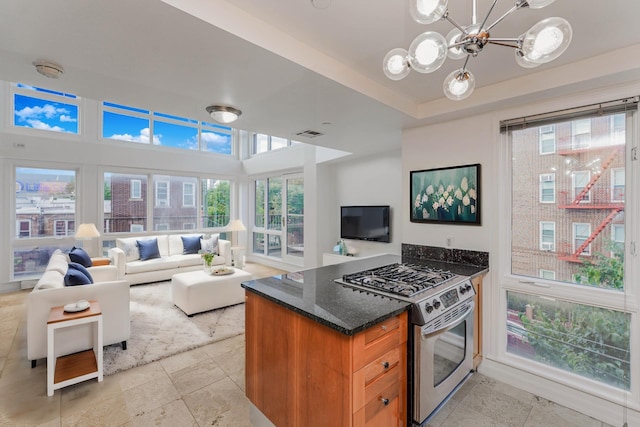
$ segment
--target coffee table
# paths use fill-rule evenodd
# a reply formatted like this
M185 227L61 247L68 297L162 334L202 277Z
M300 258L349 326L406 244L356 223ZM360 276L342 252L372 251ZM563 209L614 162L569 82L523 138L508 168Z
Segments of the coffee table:
M190 317L194 314L245 302L245 293L240 283L252 280L252 274L237 268L225 267L234 270L232 274L216 276L202 271L196 271L174 274L171 280L172 302L186 314Z

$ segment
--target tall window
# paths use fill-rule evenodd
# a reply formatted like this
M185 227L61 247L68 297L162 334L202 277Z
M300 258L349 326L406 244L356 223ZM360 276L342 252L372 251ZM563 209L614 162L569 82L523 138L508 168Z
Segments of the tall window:
M130 194L131 199L141 199L142 197L142 181L138 179L133 179L130 181L130 185L131 195Z
M504 354L508 363L534 369L538 375L556 380L570 374L572 385L579 384L585 391L594 392L592 380L625 390L631 390L631 360L638 360L638 355L630 355L631 322L634 318L622 298L632 288L631 295L637 294L638 280L626 275L625 260L622 252L625 235L625 218L630 217L624 197L626 158L625 146L631 136L637 146L637 136L629 129L621 129L626 118L636 118L636 111L619 112L630 104L613 102L611 109L603 113L594 107L593 114L576 120L569 115L552 120L543 115L537 124L534 118L528 118L529 127L502 125L506 136L508 156L512 161L510 174L511 192L508 201L512 217L509 232L510 255L503 260L511 267L501 284L503 307L507 321L502 330L506 336ZM571 139L574 150L562 149L550 154L542 146L541 139L550 129L552 125L559 139ZM551 179L552 175L556 193L564 201L553 206L540 205L540 201L551 201ZM539 278L547 279L543 286L534 286ZM555 370L563 370L565 375L556 375ZM612 122L618 131L612 132ZM582 194L588 184L590 190ZM539 190L531 187L539 184Z
M195 207L195 183L189 182L185 182L183 185L183 207Z
M159 180L155 180L155 207L169 207L170 203L169 194L170 192L169 181Z
M147 229L147 176L135 174L105 172L103 177L104 181L104 214L105 233L134 232L141 232Z
M540 154L550 154L555 153L556 149L556 144L555 125L549 125L547 126L541 126L539 129L539 138Z
M540 203L555 203L555 174L540 174Z
M541 221L540 224L540 250L547 251L551 251L555 250L555 222Z
M231 192L231 184L229 180L205 179L201 180L203 213L202 222L202 226L206 228L213 227L223 227L229 224L230 220Z
M252 141L252 154L258 154L283 148L294 145L299 143L296 141L290 140L283 138L268 135L264 134L257 133L253 134Z

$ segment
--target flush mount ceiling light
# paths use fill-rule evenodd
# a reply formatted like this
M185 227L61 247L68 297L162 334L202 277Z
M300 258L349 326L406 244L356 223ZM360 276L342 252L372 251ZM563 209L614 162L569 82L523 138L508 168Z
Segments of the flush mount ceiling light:
M64 72L64 68L60 65L49 61L40 60L33 62L37 72L47 77L56 79L60 77Z
M408 50L401 48L391 49L384 58L383 69L386 76L393 80L399 80L407 76L411 69L421 73L432 73L443 65L447 57L454 60L466 58L463 66L449 74L445 79L443 86L444 93L451 100L461 100L466 98L473 92L475 85L475 78L467 68L469 59L478 55L488 43L515 48L515 61L524 68L532 68L556 59L566 50L572 40L572 28L567 20L557 17L547 18L537 23L523 34L515 38L496 38L490 36L490 31L499 23L514 11L523 8L539 9L552 3L556 0L516 0L515 5L493 23L487 26L488 18L499 0L494 0L482 22L478 23L476 17L476 0L472 0L472 24L462 27L450 18L448 12L448 0L409 0L411 14L414 20L422 24L428 24L441 20L447 20L455 27L445 37L436 32L428 31L417 36L410 45Z
M217 121L217 122L226 124L234 121L242 114L241 110L229 106L219 105L212 105L205 108L208 113L209 113L213 120Z

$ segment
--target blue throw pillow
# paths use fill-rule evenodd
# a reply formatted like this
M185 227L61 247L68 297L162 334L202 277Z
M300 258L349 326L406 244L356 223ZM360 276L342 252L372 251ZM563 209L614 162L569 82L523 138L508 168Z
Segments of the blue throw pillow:
M74 268L69 268L64 278L65 287L66 286L87 285L92 283L87 276L79 270L73 269Z
M83 265L79 263L72 262L68 264L68 268L71 269L77 270L81 272L89 279L90 283L94 283L94 281L90 273Z
M82 248L73 247L69 253L69 257L72 262L78 263L86 267L92 267L92 261L90 257L86 251Z
M182 254L197 254L201 247L200 240L202 236L181 236L182 241L184 249Z
M160 255L157 243L157 239L155 237L154 239L140 240L136 240L139 251L140 256L140 260L147 260L156 258L160 258Z

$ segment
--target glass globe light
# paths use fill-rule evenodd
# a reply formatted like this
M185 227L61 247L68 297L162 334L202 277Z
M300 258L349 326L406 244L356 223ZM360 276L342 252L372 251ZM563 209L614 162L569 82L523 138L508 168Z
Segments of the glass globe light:
M462 100L471 95L475 87L475 78L472 73L464 69L458 69L449 74L445 79L443 85L444 94L448 98L455 101Z
M456 60L464 58L468 54L459 46L454 47L449 47L448 50L448 54L447 54L450 59ZM447 46L450 46L455 43L459 42L459 37L463 34L458 28L454 28L447 34L446 38Z
M421 73L430 73L439 69L446 60L447 50L447 44L443 35L432 31L423 33L416 37L412 42L408 51L410 64L412 68Z
M515 59L517 64L524 68L534 68L540 66L541 64L530 61L525 57L523 52L519 49L515 49Z
M529 61L541 64L549 62L560 56L568 47L572 38L572 28L568 21L562 18L556 17L552 17L543 20L537 23L522 36L522 45L521 49L525 58Z
M410 14L416 22L423 24L429 24L437 21L447 12L448 0L410 0Z
M532 9L539 9L547 6L554 2L556 0L527 0L528 7Z
M383 61L383 71L388 78L392 80L401 80L409 74L410 70L408 62L408 53L406 49L400 48L394 48L387 53Z

